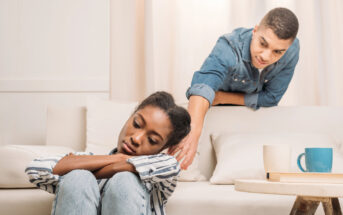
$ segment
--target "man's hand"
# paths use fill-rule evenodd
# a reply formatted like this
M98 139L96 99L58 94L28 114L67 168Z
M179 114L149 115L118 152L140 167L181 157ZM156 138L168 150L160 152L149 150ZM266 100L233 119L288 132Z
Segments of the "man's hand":
M179 153L176 157L176 158L179 162L183 159L182 163L181 164L181 169L186 170L192 163L197 151L198 141L199 141L200 133L196 133L193 129L190 132L179 144L169 148L168 153L168 154L173 155L175 155L178 151Z
M191 130L189 134L177 145L172 147L168 149L168 154L173 155L179 152L176 158L179 162L182 160L181 165L181 169L186 170L191 163L192 163L196 153L199 139L201 132L205 115L209 107L209 102L204 97L194 95L189 98L188 111L191 117Z

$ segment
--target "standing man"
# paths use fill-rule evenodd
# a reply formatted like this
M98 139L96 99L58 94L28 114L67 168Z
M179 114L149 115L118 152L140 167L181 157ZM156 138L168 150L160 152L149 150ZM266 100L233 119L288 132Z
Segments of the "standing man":
M211 105L223 104L244 105L256 110L260 107L267 107L276 106L287 89L293 75L295 67L299 58L299 41L296 37L299 25L297 18L293 12L285 8L275 8L267 13L263 18L259 24L252 29L239 28L228 34L221 36L218 40L214 48L203 64L200 70L194 73L191 86L187 91L186 95L189 100L188 110L191 116L191 131L188 136L184 138L182 142L168 151L173 155L178 152L177 161L183 159L181 166L182 169L187 169L192 162L196 153L199 139L202 130L205 114Z

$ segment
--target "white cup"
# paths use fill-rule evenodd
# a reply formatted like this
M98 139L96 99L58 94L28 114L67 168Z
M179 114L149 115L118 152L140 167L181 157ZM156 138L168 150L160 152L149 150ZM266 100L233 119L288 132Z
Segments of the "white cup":
M273 144L271 145L263 145L263 154L264 168L266 172L290 172L290 168L291 164L290 159L291 161L291 150L289 145L285 144Z

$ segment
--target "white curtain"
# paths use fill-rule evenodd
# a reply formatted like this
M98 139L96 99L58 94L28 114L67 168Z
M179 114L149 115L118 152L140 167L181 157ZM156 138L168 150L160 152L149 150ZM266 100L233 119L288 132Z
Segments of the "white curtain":
M165 90L172 93L178 102L186 102L185 92L190 85L193 73L199 69L205 59L209 54L219 36L239 27L254 27L269 10L276 7L286 7L290 9L297 15L300 25L298 37L301 45L300 59L290 86L279 105L320 105L343 106L343 72L340 68L340 63L343 59L343 55L341 51L343 47L343 4L341 0L331 0L327 1L315 0L276 0L154 0L111 0L111 33L110 37L111 45L111 99L139 100L153 92L159 90Z

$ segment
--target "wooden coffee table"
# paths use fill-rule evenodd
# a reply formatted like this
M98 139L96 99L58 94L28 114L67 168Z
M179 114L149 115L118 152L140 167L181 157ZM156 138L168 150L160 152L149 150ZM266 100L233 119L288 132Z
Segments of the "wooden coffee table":
M266 180L251 180L247 179L245 180L235 180L235 190L245 192L259 193L270 194L293 195L297 196L290 213L292 215L307 215L314 214L319 204L322 203L326 215L342 215L340 204L338 198L343 196L343 184L334 184L312 183L296 183L274 182L270 182Z

